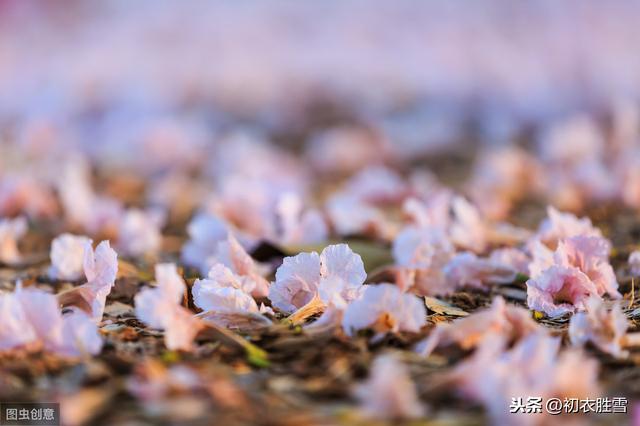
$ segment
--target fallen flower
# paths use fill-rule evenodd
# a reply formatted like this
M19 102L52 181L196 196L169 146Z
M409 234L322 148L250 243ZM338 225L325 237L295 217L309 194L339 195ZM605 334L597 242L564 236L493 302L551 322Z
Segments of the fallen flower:
M577 313L571 318L569 326L569 337L573 345L582 345L588 342L592 342L597 348L618 358L625 358L629 353L623 349L625 342L626 332L629 326L628 320L622 311L617 301L609 310L600 298L590 298L586 303L586 311Z
M11 264L18 263L21 259L21 255L18 248L18 240L26 234L27 230L27 220L23 217L18 217L14 219L0 219L0 263Z
M415 418L421 417L425 414L425 410L418 398L415 387L405 366L394 355L386 354L377 357L373 362L369 378L366 382L357 386L355 390L355 395L360 402L360 408L365 416L374 418L391 420Z
M21 347L41 348L65 356L72 357L99 353L102 347L102 341L95 323L84 312L73 310L63 315L60 309L55 296L38 289L23 289L19 283L16 289L13 293L0 294L0 311L3 327L0 327L0 350L8 350Z
M205 312L197 315L206 318L223 327L238 328L250 328L264 326L272 323L261 314L273 312L263 305L259 307L251 295L255 288L255 283L251 278L239 276L222 264L217 264L209 271L208 278L195 280L192 290L194 304Z
M546 269L540 276L527 280L527 305L531 309L543 312L552 317L556 317L579 310L584 310L586 301L590 296L599 296L598 289L588 276L575 267L554 266Z
M424 305L419 298L411 294L403 293L400 288L392 284L385 283L374 285L367 285L361 297L349 304L344 313L343 328L348 335L352 335L357 331L362 329L371 328L378 334L395 333L403 331L412 332L418 332L426 323L426 311Z
M302 197L294 193L284 193L278 200L275 209L280 231L276 243L286 246L299 245L317 244L327 240L329 232L327 224L321 212L315 209L310 209L304 210Z
M53 240L51 245L50 254L52 265L49 271L49 276L54 279L75 281L80 279L84 276L83 265L85 249L93 241L85 236L80 236L66 233L60 235Z
M160 249L162 241L162 235L160 229L164 224L165 220L165 215L162 211L153 210L129 209L124 212L118 227L117 246L119 252L124 255L133 257L156 254Z
M118 267L117 254L110 246L109 241L102 241L93 251L90 243L85 245L84 266L84 271L87 279L87 283L81 286L86 300L92 307L92 316L95 321L100 321L103 315L107 297L115 283Z
M269 297L274 307L284 312L291 313L315 300L319 308L331 305L344 307L349 302L359 295L359 290L367 277L361 257L355 253L345 244L327 246L320 255L316 252L302 253L292 257L286 257L276 272L276 281L270 286Z
M452 291L447 284L443 269L454 253L454 248L442 230L434 228L419 228L412 226L407 226L394 240L392 250L395 262L400 267L398 283L404 291L412 290L420 295L437 295L446 294Z
M497 334L503 336L507 342L515 342L542 328L532 319L529 311L518 306L507 304L502 297L496 297L489 308L480 310L466 317L450 323L438 323L429 336L417 345L416 351L424 356L428 356L438 347L456 344L464 350L470 350L481 344L488 334Z
M190 350L193 345L193 340L202 327L200 321L187 309L181 306L181 302L187 287L182 278L178 273L175 264L166 263L156 265L155 270L157 287L144 289L137 294L134 299L136 316L151 327L165 331L165 344L168 349L175 350Z
M224 265L243 282L242 288L254 297L260 298L268 296L269 286L269 282L263 277L269 271L264 267L256 263L233 235L229 233L226 239L218 243L214 254L209 257L208 262L212 264L214 268L219 264Z
M560 340L552 337L543 332L530 334L515 344L513 348L507 350L507 339L502 335L490 334L482 342L472 356L457 366L447 377L462 396L482 403L488 411L493 424L516 425L543 424L543 414L534 414L511 413L510 406L514 398L525 398L531 395L535 395L545 401L551 398L594 398L600 391L597 381L598 361L586 358L580 351L570 350L559 354Z
M443 272L446 278L449 288L454 289L461 288L467 286L482 289L486 289L488 284L508 284L514 282L517 276L518 271L509 265L505 264L486 258L479 258L474 253L468 252L464 252L456 255L445 265Z
M576 236L585 236L602 237L602 233L598 228L594 227L591 221L588 217L583 218L579 218L570 213L562 213L551 206L547 206L547 212L548 218L541 223L537 232L532 238L537 239L553 249L560 240Z
M600 237L576 236L559 241L557 250L554 254L554 261L556 265L571 267L575 267L586 274L596 286L599 295L607 294L614 298L622 297L618 291L618 285L615 274L612 267L609 262L609 253L611 246L607 239Z
M602 297L605 293L614 298L620 298L615 274L608 260L610 247L609 241L601 237L589 236L576 236L561 240L557 243L557 247L553 254L542 244L536 243L532 246L533 260L529 267L531 279L527 281L528 304L530 308L542 311L551 316L555 316L584 309L586 300L589 296Z

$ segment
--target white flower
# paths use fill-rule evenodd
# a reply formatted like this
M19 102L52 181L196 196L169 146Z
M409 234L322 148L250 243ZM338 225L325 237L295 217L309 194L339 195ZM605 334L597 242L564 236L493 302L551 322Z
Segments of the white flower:
M355 395L360 402L360 408L365 415L373 418L394 420L420 417L424 415L425 411L417 396L415 386L412 381L405 366L393 355L387 354L378 357L374 360L368 380L356 388Z
M181 306L181 302L186 289L186 286L182 278L178 273L175 264L159 264L155 267L157 287L144 289L137 294L134 299L135 303L136 316L152 328L160 329L165 331L165 345L170 349L191 350L193 341L200 328L200 322L189 310Z
M466 286L474 287L482 289L487 287L490 284L507 284L511 283L516 279L517 271L510 266L487 258L480 258L473 253L469 252L464 252L456 255L448 262L444 269L444 273L451 288L460 288Z
M87 244L91 245L91 239L85 236L79 236L66 233L55 238L52 242L50 252L50 256L52 264L49 274L54 279L74 281L82 278L84 274L83 267L85 248Z
M268 294L269 282L262 276L268 271L263 267L255 262L235 237L229 232L227 239L218 243L215 253L209 257L208 262L213 265L222 264L228 268L244 282L245 290L255 297L266 297ZM212 274L210 269L209 274Z
M317 295L325 305L344 306L355 297L367 277L361 257L353 252L345 243L326 247L319 256L317 252L301 253L295 256L286 258L276 272L276 281L270 288L269 297L275 307L287 313L291 313L309 303Z
M547 206L547 210L548 218L542 222L536 234L533 238L538 239L553 249L558 241L567 238L577 236L589 236L602 237L601 231L593 226L592 221L588 218L578 218L574 215L569 213L562 213L551 206Z
M237 311L258 312L259 309L257 304L250 294L255 285L252 281L245 279L236 275L228 268L221 264L217 264L210 271L207 279L199 279L195 281L192 289L194 304L201 309L205 311Z
M16 291L12 293L0 294L0 317L3 325L0 329L0 350L8 350L33 345L64 356L74 357L86 354L98 354L102 347L102 341L96 325L88 315L80 311L75 311L62 315L55 296L38 289L22 289L19 284Z
M88 242L85 247L84 262L83 268L88 282L82 286L90 296L86 301L92 306L92 316L96 321L100 321L103 315L107 297L115 283L118 269L117 253L111 248L108 241L102 241L94 251Z
M206 274L213 265L210 257L216 252L219 242L224 241L227 237L229 231L227 223L215 216L202 213L195 216L190 222L187 227L187 232L189 239L182 249L181 258L189 266L197 267L202 274Z
M418 332L426 323L426 312L423 301L411 294L403 293L396 285L386 283L366 286L361 298L351 302L344 313L343 328L347 334L352 335L358 330L370 328L379 333L407 331L412 332Z
M117 246L120 252L124 255L136 257L156 253L160 250L162 241L162 235L160 229L163 225L165 220L163 212L153 210L147 211L137 209L129 209L123 215L118 228L118 233Z

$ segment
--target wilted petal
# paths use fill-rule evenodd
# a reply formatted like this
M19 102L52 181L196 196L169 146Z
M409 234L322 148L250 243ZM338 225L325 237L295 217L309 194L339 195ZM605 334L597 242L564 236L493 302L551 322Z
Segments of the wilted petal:
M392 420L422 417L425 411L417 396L415 387L406 368L395 356L387 354L379 356L374 360L368 380L356 388L355 394L360 402L360 408L365 415L375 418Z
M83 267L85 248L87 245L91 245L92 241L88 237L69 234L62 234L53 240L51 246L50 255L52 266L49 273L52 278L62 280L71 280L73 281L81 279L84 273Z
M418 332L426 323L426 313L424 305L419 298L411 294L403 293L396 285L386 284L367 285L361 298L352 302L347 308L344 315L343 326L346 333L351 335L358 330L371 328L380 333L405 331L412 332Z

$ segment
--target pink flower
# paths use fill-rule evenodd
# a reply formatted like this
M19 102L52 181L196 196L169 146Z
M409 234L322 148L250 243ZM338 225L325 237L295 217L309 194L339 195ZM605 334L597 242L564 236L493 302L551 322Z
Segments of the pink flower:
M449 376L462 396L482 403L488 411L492 423L504 425L541 424L544 419L542 414L536 415L520 413L516 414L511 413L509 408L513 398L523 398L525 401L528 396L535 395L544 401L550 398L592 398L601 392L597 383L598 364L596 360L587 359L581 352L569 351L559 354L560 339L550 337L544 332L530 334L515 344L513 348L507 350L507 339L500 335L490 334L483 341L471 357L459 364Z
M349 179L342 191L344 193L364 202L376 205L383 204L397 203L401 201L406 197L410 190L408 186L400 175L388 168L379 166L370 166L360 171Z
M592 221L588 218L578 218L574 215L569 213L561 213L550 205L547 209L548 218L542 222L534 238L540 240L547 245L554 249L559 240L576 236L587 236L602 237L601 231L593 226Z
M511 267L514 270L521 274L525 275L529 273L528 266L531 260L525 252L516 248L500 248L492 251L488 259L493 262Z
M23 289L19 284L14 293L0 294L0 314L3 325L0 329L0 350L7 350L22 347L40 347L64 356L75 357L87 354L98 354L102 347L102 341L95 323L83 312L75 311L62 315L55 296L38 289Z
M635 276L636 276L640 275L640 250L634 250L629 256L628 261L631 271L631 273Z
M421 227L448 228L450 224L451 220L450 216L451 202L453 195L450 190L439 190L424 201L414 198L410 198L406 199L402 206L403 212L416 226Z
M453 255L454 249L447 237L440 229L432 228L418 228L408 225L394 240L392 250L396 264L401 268L400 274L405 278L400 280L405 291L411 287L417 293L421 295L433 295L449 293L451 290L446 281L443 269Z
M328 215L333 227L338 234L343 236L356 235L370 235L374 237L385 239L390 239L394 231L392 225L379 208L368 204L363 201L349 195L337 194L330 198L326 206Z
M584 309L586 300L589 296L600 297L606 293L613 298L621 297L617 290L618 286L614 272L608 260L610 247L610 243L604 238L595 236L576 236L557 241L557 249L553 253L540 243L532 244L533 260L529 267L531 279L527 283L528 303L530 308L542 311L551 316L557 316L566 313Z
M453 198L451 205L453 213L453 219L449 231L450 237L456 246L476 252L483 252L486 248L488 244L488 234L487 226L476 207L462 197L457 196Z
M189 239L182 249L181 258L187 265L197 267L202 274L206 274L213 265L210 258L216 251L219 243L227 238L229 231L227 223L215 216L202 213L198 213L187 225L187 232Z
M304 306L317 296L326 305L344 306L357 295L366 278L366 274L362 260L359 255L355 254L345 243L326 247L319 256L317 252L301 253L292 257L286 257L276 272L276 280L269 289L269 297L275 307L284 312L290 313Z
M50 254L52 265L49 271L49 274L53 279L77 281L84 276L83 264L86 245L91 245L91 239L85 236L79 236L66 233L60 235L53 240L51 245Z
M585 309L585 303L590 296L598 296L599 290L586 274L574 267L566 267L554 265L547 269L540 275L527 281L527 303L530 309L544 312L551 317L555 317L581 310Z
M412 294L403 293L396 285L384 283L386 284L367 285L361 297L350 303L345 311L343 321L343 328L348 335L352 335L358 330L370 328L379 333L385 333L390 332L395 333L404 331L417 333L426 323L426 312L423 302Z
M111 248L108 241L103 241L93 250L90 243L86 243L83 266L87 282L77 289L82 289L86 300L92 308L92 316L95 321L99 322L102 318L106 302L106 298L114 285L118 269L117 253Z
M425 414L425 410L418 398L415 387L405 366L393 355L386 354L377 357L373 362L369 378L365 383L358 385L355 391L355 395L360 402L360 409L366 416L378 419L396 420L421 417Z
M590 298L586 303L586 311L577 313L571 318L569 328L569 334L572 344L577 345L582 345L590 341L601 350L614 356L620 358L626 357L629 353L623 350L624 341L629 324L628 320L621 309L619 303L615 303L609 310L602 300L597 298Z
M269 285L268 281L263 277L268 271L262 266L257 264L245 250L233 234L229 233L226 240L219 242L214 253L209 257L208 262L215 266L219 263L230 269L230 271L244 281L243 287L254 297L260 298L268 296Z
M470 252L464 252L454 256L445 266L443 271L450 288L454 289L467 286L485 289L488 284L508 284L513 282L516 278L517 272L513 267L485 258L480 258Z
M489 308L483 309L473 313L467 317L455 321L451 323L438 323L427 339L419 343L416 350L426 357L437 347L456 344L466 351L472 349L479 345L487 335L495 333L502 336L509 342L517 341L542 328L532 319L529 311L518 306L507 304L502 297L496 297Z
M135 257L144 255L155 254L160 250L162 241L161 228L165 221L164 213L156 210L150 210L146 211L138 209L128 209L123 215L118 228L117 248L123 255Z
M586 274L596 286L598 290L598 295L602 295L606 293L615 298L622 297L617 290L618 286L615 274L612 267L609 262L610 243L605 239L600 237L577 236L563 240L558 243L558 247L554 255L554 263L561 266L575 267Z
M157 287L144 289L137 294L134 299L135 303L136 316L151 327L165 331L165 345L170 349L190 350L193 345L193 341L201 326L199 320L187 309L180 305L186 290L186 286L182 278L178 273L175 264L159 264L155 267Z
M102 348L103 342L95 323L90 316L81 311L75 310L67 314L63 315L62 334L61 344L54 351L66 356L75 357L90 354L94 355L99 353Z
M25 217L19 217L14 219L0 219L0 263L11 264L20 262L21 258L21 255L18 249L18 240L26 234L28 226Z
M198 315L204 317L217 324L225 327L244 328L251 328L255 326L271 325L271 321L264 317L263 313L273 313L270 309L263 305L259 307L250 294L255 288L255 282L247 277L239 276L222 264L217 264L209 271L208 278L196 280L192 289L194 304L205 312Z
M276 213L281 230L275 242L286 246L291 245L300 245L321 243L327 240L329 232L327 224L322 214L317 209L310 209L304 210L303 201L301 197L294 193L284 193L278 200L276 207Z
M95 194L91 184L91 176L89 164L83 157L75 157L67 161L57 182L57 188L67 221L74 225L83 227L91 235L106 233L117 232L118 225L122 217L123 209L121 203L114 199L104 196L99 196Z

